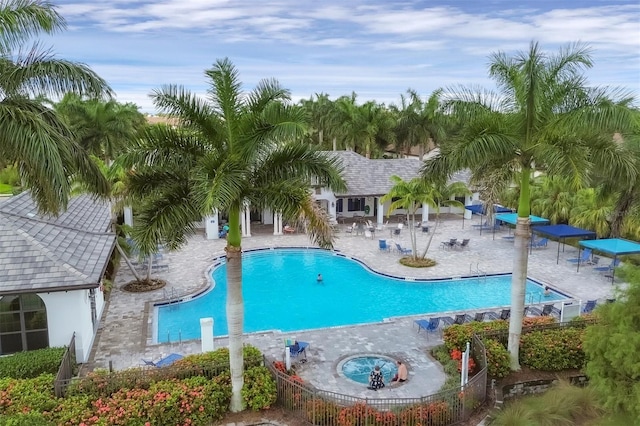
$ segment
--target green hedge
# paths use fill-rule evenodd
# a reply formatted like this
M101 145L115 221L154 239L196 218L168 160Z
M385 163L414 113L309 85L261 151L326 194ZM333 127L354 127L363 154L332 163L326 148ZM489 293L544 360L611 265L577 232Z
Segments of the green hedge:
M10 356L0 357L0 377L8 377L18 379L25 379L34 378L47 373L55 375L59 368L65 351L65 347L50 348L16 353Z
M583 367L585 362L585 355L582 349L582 345L585 332L585 328L565 328L563 329L552 329L527 333L521 336L520 349L520 360L521 364L534 369L549 371L556 371L566 369L579 369Z
M244 375L244 385L242 391L242 397L247 407L255 411L268 409L276 402L277 396L277 392L276 383L270 371L265 367L254 367L247 369Z
M466 348L466 343L471 341L474 334L480 334L486 332L508 330L509 325L508 321L500 320L487 322L472 322L464 324L455 324L445 328L444 327L443 334L444 343L449 351L456 350L464 351Z

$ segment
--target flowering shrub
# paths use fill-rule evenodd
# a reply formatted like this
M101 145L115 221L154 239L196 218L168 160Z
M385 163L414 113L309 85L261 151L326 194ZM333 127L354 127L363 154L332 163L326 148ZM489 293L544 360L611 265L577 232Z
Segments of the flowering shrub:
M462 360L463 354L464 353L459 350L452 350L450 353L451 359L457 361L458 363L458 372L462 372ZM472 357L469 357L468 364L468 370L469 374L472 374L476 366L475 362Z
M426 404L421 404L412 406L403 410L398 414L399 424L404 425L439 426L448 425L451 421L451 412L449 404L444 401L439 401Z
M338 417L340 409L337 405L331 402L320 399L314 399L307 402L305 408L306 420L310 423L319 426L333 426Z
M508 321L497 320L499 321L483 322L473 322L459 325L455 324L445 328L444 327L443 334L444 343L448 351L457 350L462 350L466 347L466 343L471 341L473 335L489 331L508 330Z
M209 370L213 367L220 369L221 371L229 371L229 352L228 348L221 348L214 351L198 354L188 355L174 363L172 367L189 369L195 367ZM245 370L257 366L262 365L262 354L255 346L247 345L243 347L243 354Z
M550 371L554 371L566 369L578 369L584 366L585 356L582 346L585 330L582 328L564 328L531 332L521 336L520 347L520 360L522 364L534 369Z
M0 379L0 414L9 414L26 413L31 411L40 412L51 410L57 405L57 401L54 395L53 388L53 384L54 376L50 374L44 374L38 377L29 379L22 379L4 378Z
M540 325L551 324L556 323L556 319L552 316L539 316L535 317L524 317L523 320L523 327L528 327Z
M356 403L355 405L341 409L338 415L338 426L395 426L397 423L396 415L390 412L381 412L364 403Z
M263 409L269 409L272 404L277 400L277 394L276 383L268 369L264 367L253 367L245 371L244 378L244 385L242 391L242 396L244 401L248 408L257 411Z
M493 339L484 339L483 344L485 345L487 361L487 371L490 376L496 378L501 378L507 376L510 372L510 357L509 353L505 347L497 341Z

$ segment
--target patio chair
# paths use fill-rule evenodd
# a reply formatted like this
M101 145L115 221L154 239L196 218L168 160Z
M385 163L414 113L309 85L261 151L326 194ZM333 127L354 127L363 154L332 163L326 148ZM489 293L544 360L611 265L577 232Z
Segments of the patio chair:
M389 252L391 248L390 247L387 243L387 241L383 239L380 239L379 242L379 250Z
M542 310L536 307L529 307L529 312L536 316L549 316L553 314L558 316L560 315L560 311L552 304L546 304L548 305L544 305Z
M488 221L486 219L484 223L476 224L474 224L470 225L474 228L483 228L487 226L489 226Z
M467 321L468 323L471 318L466 314L458 314L455 316L454 323L455 324L460 325L466 323Z
M364 231L364 234L365 238L373 239L373 233L369 230L368 229Z
M448 241L443 241L441 244L441 248L446 249L454 247L457 243L457 239L455 238L453 238Z
M363 223L359 223L357 226L356 233L356 235L360 235L365 233L365 227Z
M582 255L578 258L571 258L567 259L567 263L568 262L576 264L582 264L588 263L592 254L592 250L590 248L586 248L582 253Z
M412 254L412 249L406 249L401 247L399 243L395 243L395 245L398 251L403 255L407 255Z
M503 309L501 312L500 317L498 317L502 320L508 320L510 317L510 309Z
M438 329L440 322L440 317L433 317L428 320L424 319L417 320L413 321L418 325L418 334L421 330L425 330L426 333L434 332Z
M542 239L535 241L532 242L531 245L532 248L546 248L548 243L548 238L542 238Z
M293 345L289 346L290 355L292 359L300 359L301 364L307 362L307 357L306 350L309 346L308 342L299 341L295 341Z
M285 225L283 229L283 231L286 235L288 233L292 234L296 232L295 228L288 225Z
M354 222L353 226L347 226L346 230L345 228L345 233L349 233L353 234L354 229L355 231L355 225L356 225Z
M606 273L612 272L614 268L616 268L620 263L620 259L615 258L617 259L612 260L610 264L609 265L597 266L593 267L593 270L596 271Z
M464 239L460 242L456 241L455 245L452 247L456 248L463 249L468 247L470 240L471 239Z
M183 355L175 353L171 353L165 357L155 362L149 360L141 359L145 366L152 366L158 368L166 367L171 365L177 361L183 358Z
M582 309L581 312L583 314L591 313L595 308L597 304L597 300L588 300L587 302Z

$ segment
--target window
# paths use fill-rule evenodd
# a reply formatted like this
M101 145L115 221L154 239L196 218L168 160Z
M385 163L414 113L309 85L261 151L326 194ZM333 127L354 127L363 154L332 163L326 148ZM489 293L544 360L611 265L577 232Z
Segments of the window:
M336 212L339 213L343 212L343 198L342 200L341 198L336 201Z
M364 211L365 203L365 198L348 198L348 206L347 211Z
M3 296L0 301L0 354L9 354L29 350L39 349L49 347L46 309L45 304L39 296L35 294L27 294L25 295L15 295Z
M457 196L456 195L455 200L459 202L463 205L465 205L466 201L466 197L464 196Z

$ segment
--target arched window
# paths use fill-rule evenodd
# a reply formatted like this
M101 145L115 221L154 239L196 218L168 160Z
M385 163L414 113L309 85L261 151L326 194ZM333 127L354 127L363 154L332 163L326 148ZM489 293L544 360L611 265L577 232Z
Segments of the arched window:
M24 295L13 295L3 296L0 300L0 354L9 354L22 351L39 349L49 347L46 308L44 303L38 295L34 294L26 294Z

